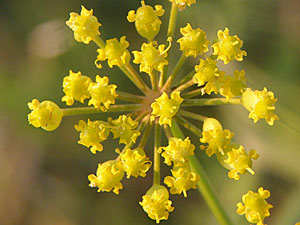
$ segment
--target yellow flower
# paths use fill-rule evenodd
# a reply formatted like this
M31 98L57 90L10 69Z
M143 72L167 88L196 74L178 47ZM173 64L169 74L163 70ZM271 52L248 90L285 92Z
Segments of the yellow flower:
M151 104L152 111L153 109L152 114L150 118L152 122L154 120L156 116L159 116L159 123L160 125L167 124L172 127L172 117L175 116L178 111L183 100L185 100L180 97L180 93L181 92L177 91L176 92L172 92L170 100L168 96L165 92L161 93L163 94L158 98L154 100L156 101Z
M112 190L113 189L114 194L119 194L119 190L123 188L123 186L120 181L121 181L124 176L124 173L121 161L117 160L110 160L100 164L99 162L96 174L97 175L91 174L88 177L88 178L90 182L89 186L92 187L98 187L98 192L104 192L104 191L108 192Z
M136 64L140 64L139 68L140 72L144 72L148 74L149 75L151 75L154 69L155 70L161 72L163 71L163 67L168 64L168 60L164 58L168 57L167 56L167 52L169 48L165 49L165 45L163 44L158 46L156 41L152 41L149 43L143 43L141 48L141 52L137 51L133 51L134 57L135 59L132 61Z
M142 6L138 8L136 12L133 10L129 10L127 18L129 22L135 22L135 26L138 33L143 37L149 40L150 41L154 39L154 38L158 33L160 29L161 21L158 17L163 15L164 14L164 10L161 5L155 5L155 11L151 6L145 5L145 1L141 1Z
M233 179L238 180L240 179L239 173L244 175L247 171L253 175L256 173L252 170L252 160L255 160L259 158L259 154L254 150L250 150L249 154L244 150L243 146L239 145L235 143L229 143L224 149L223 147L224 155L223 155L219 152L217 152L217 158L220 163L226 168L230 170L228 174L228 177Z
M80 15L74 12L70 13L70 17L68 21L66 23L74 32L74 37L76 41L86 43L84 44L89 44L90 41L94 39L95 36L100 35L99 28L101 25L95 16L93 16L93 12L92 8L89 12L84 6L82 6L81 13Z
M226 97L226 99L229 99L237 96L241 96L245 89L246 89L247 85L246 86L245 72L244 70L238 71L239 70L235 70L233 76L225 76L224 79L224 83L221 85L220 90L220 94Z
M180 28L180 33L184 36L181 38L177 40L179 41L177 41L180 45L180 50L183 51L186 57L191 56L195 57L203 53L208 51L208 46L210 42L206 39L206 35L204 31L199 28L195 29L192 29L191 25L188 23L184 28Z
M74 126L77 132L80 132L80 140L77 142L91 149L90 150L94 155L98 151L102 152L103 148L103 147L101 143L99 142L102 142L106 140L109 134L109 129L105 127L105 125L100 121L97 120L95 121L88 120L87 124L84 120L80 120L77 125Z
M294 225L300 225L300 222L298 222Z
M253 193L252 191L248 191L248 193L243 195L242 198L243 203L240 203L242 202L237 203L237 213L242 216L244 213L246 218L249 223L255 223L258 225L264 225L263 221L265 217L266 217L270 216L269 209L274 207L272 205L268 203L265 199L269 198L270 197L270 193L268 190L264 190L262 186L258 189L258 193Z
M140 132L136 130L133 130L138 127L138 122L131 120L133 119L129 116L124 115L120 115L118 119L112 120L110 117L108 120L111 125L111 131L113 134L115 139L116 138L120 138L119 143L125 143L123 144L128 145L131 143L135 143L137 138L140 134Z
M176 4L179 10L182 10L186 8L186 6L192 6L190 5L196 3L196 0L168 0L171 2Z
M91 97L88 104L90 105L94 105L95 108L100 108L104 113L109 108L110 104L115 104L115 99L117 96L115 89L116 91L117 86L113 84L109 85L109 81L108 77L104 76L103 78L98 75L96 77L96 82L91 82L88 89Z
M259 119L264 118L267 123L272 126L274 123L274 121L279 119L277 115L274 114L275 106L275 104L277 100L274 96L274 92L269 91L269 93L265 87L262 91L257 91L259 90L252 91L251 89L247 89L243 94L241 100L241 102L246 109L250 112L249 117L253 119L255 124Z
M127 49L129 45L128 41L124 40L127 38L123 35L120 39L120 43L116 38L107 40L105 46L102 50L101 48L97 50L98 54L97 58L95 62L95 63L98 68L102 67L99 61L103 61L108 60L108 64L111 69L114 65L119 66L126 65L129 63L130 59L130 54L128 50Z
M120 158L122 162L124 171L126 172L127 176L127 178L130 178L130 176L133 176L137 178L138 176L145 177L147 172L151 166L152 162L149 159L145 154L144 150L142 148L138 147L139 148L132 149L126 148L124 152L120 153Z
M173 194L179 194L183 193L184 197L187 197L187 190L191 189L191 188L195 189L196 185L200 178L196 173L190 171L190 168L189 163L185 163L185 164L172 170L171 171L173 176L169 176L165 177L164 182L169 188L170 186L170 193Z
M188 137L183 140L179 138L173 138L169 140L169 145L165 147L160 147L157 152L161 153L163 149L165 151L161 154L164 158L165 160L164 162L168 165L172 165L172 161L175 166L189 161L189 157L193 155L194 155L194 151L195 147L191 142Z
M208 118L204 120L202 136L204 137L200 138L200 142L204 143L208 143L208 147L201 146L201 149L206 150L206 153L209 157L218 152L219 152L224 155L224 149L226 145L230 143L232 138L234 134L230 131L226 129L224 131L221 125L216 119L212 118Z
M217 62L211 59L212 58L208 58L204 60L200 58L200 64L195 66L195 69L196 73L193 77L194 82L198 84L198 86L201 86L205 84L204 89L205 93L209 94L210 96L211 92L213 92L217 94L218 92L219 81L222 80L223 76L224 76L224 72L220 71L216 65Z
M63 80L63 90L65 94L66 95L62 97L62 101L65 101L68 106L73 105L74 101L75 100L79 101L83 104L85 99L90 98L90 95L88 89L91 80L89 77L82 75L80 71L76 73L74 73L71 69L69 72L69 76L66 76Z
M44 130L51 131L55 130L60 124L63 116L63 113L59 106L54 103L55 102L49 101L44 101L40 103L37 99L33 99L31 103L30 101L28 104L29 109L33 111L29 114L28 115L28 120L30 124L37 128L42 127Z
M224 31L220 30L218 32L218 38L217 42L212 45L213 51L214 49L213 55L217 55L219 59L223 61L225 65L226 64L234 60L241 61L243 60L243 56L247 55L246 51L239 49L243 46L243 42L237 35L231 36L229 34L229 29L226 27Z
M156 220L156 223L159 223L161 219L162 220L167 220L169 215L169 212L172 212L175 208L171 206L173 202L169 200L169 194L166 188L163 186L156 184L152 186L142 198L143 199L140 203L140 204L151 219Z

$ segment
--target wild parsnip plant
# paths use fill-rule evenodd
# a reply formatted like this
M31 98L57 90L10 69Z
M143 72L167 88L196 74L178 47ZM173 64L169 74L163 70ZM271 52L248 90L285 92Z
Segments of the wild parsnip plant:
M165 44L159 44L155 39L160 31L161 22L160 18L165 12L161 5L149 6L142 0L139 9L128 11L127 20L135 25L138 34L146 39L140 50L128 51L129 43L124 36L103 41L99 29L101 25L93 14L93 10L88 10L83 5L80 14L72 12L66 24L73 30L75 40L88 45L92 40L99 47L95 65L101 70L103 61L107 61L109 68L118 67L129 78L142 94L140 95L119 91L116 84L110 84L109 77L97 75L95 81L80 72L71 71L62 81L64 95L61 100L71 107L76 100L84 104L87 99L89 107L69 108L61 108L51 101L39 101L35 98L27 105L31 111L28 117L29 123L36 127L40 127L48 131L54 131L60 124L63 117L74 115L113 112L120 112L119 118L109 118L105 121L95 120L79 120L74 129L80 134L78 143L90 149L92 154L97 154L103 150L102 142L106 141L112 133L114 139L119 139L120 148L115 150L117 158L99 163L96 173L88 176L90 187L97 188L98 192L111 191L117 194L123 189L122 178L145 177L152 165L153 171L153 184L141 199L140 204L149 217L158 223L162 220L167 220L174 208L168 194L182 194L187 198L187 190L198 188L220 224L225 225L233 224L227 216L209 182L204 170L195 156L194 151L204 150L209 158L214 154L222 166L228 170L228 177L238 181L241 175L246 173L255 174L251 164L260 157L254 149L246 151L243 146L233 141L234 132L223 128L217 119L191 112L187 108L203 106L217 106L230 104L241 105L249 112L249 117L255 122L263 118L271 127L278 118L274 113L276 100L273 93L265 88L260 91L247 87L244 70L235 70L232 75L220 70L216 63L220 61L227 64L233 61L242 61L247 54L243 48L243 41L236 35L231 35L228 27L218 31L215 42L207 40L205 32L199 28L193 28L189 23L180 29L181 37L177 40L173 39L178 11L193 5L196 0L171 0L171 9ZM269 210L273 206L266 201L271 193L260 186L257 193L250 191L242 197L242 203L237 203L237 213L245 216L249 223L263 225L264 218L270 215ZM192 57L199 58L199 63L178 82L174 82L185 61ZM171 48L177 48L178 44L182 54L174 68L169 68L168 53ZM180 125L199 137L200 146L195 145L182 133ZM160 176L160 163L161 157L170 168L170 175L162 180ZM146 151L145 146L154 128L154 148L152 152ZM161 146L162 130L169 141L168 146ZM139 74L146 73L150 79L151 87L149 87ZM203 121L203 128L196 127L189 119ZM122 100L130 104L115 104L116 99ZM132 66L132 62L139 65L139 72ZM204 97L212 94L219 95L219 97ZM153 161L149 159L149 154L154 154Z

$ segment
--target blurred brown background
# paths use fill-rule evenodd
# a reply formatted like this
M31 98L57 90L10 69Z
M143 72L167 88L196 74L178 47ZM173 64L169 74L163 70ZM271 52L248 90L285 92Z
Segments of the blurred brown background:
M73 126L80 119L88 119L84 116L65 118L57 131L49 132L35 128L28 124L27 119L28 109L26 104L34 98L41 100L50 99L65 107L60 99L63 95L61 86L63 77L67 75L69 70L80 71L93 79L97 74L109 76L112 83L117 83L120 90L131 91L132 84L116 69L111 70L105 67L100 71L94 66L96 47L93 43L86 45L74 41L72 32L65 24L70 12L79 12L81 4L94 9L94 13L102 24L101 31L103 39L126 36L130 43L130 50L139 49L143 39L136 34L134 26L126 21L126 16L129 9L136 9L141 3L136 0L99 0L95 1L61 0L46 1L40 0L1 0L0 5L0 170L0 225L113 225L154 224L143 211L138 202L152 183L151 171L146 178L123 180L124 188L117 197L114 193L99 193L88 187L87 175L95 172L98 163L115 157L114 149L118 144L112 140L104 142L104 151L93 156L85 147L77 144L78 136ZM262 120L255 124L248 118L248 113L241 106L232 106L200 108L199 112L219 119L225 127L235 132L235 141L245 146L247 150L254 148L261 154L261 158L254 163L255 176L243 175L238 182L227 178L227 171L218 164L215 157L208 158L200 149L197 153L230 215L236 224L247 224L245 218L235 214L235 205L248 190L256 191L261 185L272 192L269 201L274 207L271 211L271 217L264 222L273 225L292 225L300 220L300 36L300 0L197 0L197 4L178 14L178 28L190 22L193 27L202 27L211 41L215 39L217 30L229 27L231 35L236 34L244 41L244 48L249 53L244 62L231 64L225 67L228 72L237 68L246 70L246 76L250 87L261 90L264 86L273 91L278 99L276 111L280 119L272 128ZM198 191L189 191L187 200L181 196L171 196L175 210L171 213L168 221L160 224L213 225L217 224ZM163 4L166 10L159 41L164 42L170 3L166 0L147 0L148 5ZM172 50L171 65L178 57L178 50ZM198 61L189 58L186 68L191 68ZM197 137L191 136L195 146L200 145ZM95 115L88 118L105 118L105 115ZM169 173L164 165L163 176ZM174 36L179 37L179 28Z

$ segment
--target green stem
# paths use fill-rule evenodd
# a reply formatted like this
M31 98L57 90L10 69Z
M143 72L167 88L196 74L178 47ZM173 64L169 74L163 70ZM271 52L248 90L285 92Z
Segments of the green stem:
M172 133L169 126L165 124L163 127L164 128L164 132L168 140L173 137Z
M202 137L202 131L197 127L182 117L178 115L177 116L176 114L175 119L179 124L192 132L199 137Z
M66 108L62 109L63 113L63 116L69 116L86 114L105 113L99 109L94 107L80 107L76 108ZM134 111L140 109L141 105L139 104L126 104L122 105L111 105L109 108L106 112L117 112L130 111Z
M117 97L118 99L130 102L141 103L144 99L144 97L142 96L137 95L124 92L120 91L117 91L118 96Z
M173 81L181 68L186 60L187 58L183 52L180 58L174 68L170 75L165 84L162 88L162 91L166 91L171 86Z
M187 111L180 109L178 113L178 114L183 116L186 117L193 119L198 120L203 122L204 120L208 118L208 117L202 115Z
M169 20L167 35L167 38L173 38L173 36L175 32L176 25L177 19L177 15L178 11L177 6L175 3L172 3L172 5ZM159 83L159 87L160 89L163 85L164 84L166 75L168 71L168 66L170 65L166 65L163 70L161 74L160 75ZM166 58L168 61L169 55Z
M101 37L99 36L95 36L97 37L94 37L93 41L95 42L97 46L103 49L104 47L105 49L105 43Z
M145 129L143 133L143 135L138 146L139 147L143 149L144 149L145 146L149 137L152 127L152 125L148 124L147 124Z
M139 81L142 79L138 76L139 78L134 77L131 72L129 72L127 68L123 65L118 68L132 81L137 88L144 93L147 93L149 90L146 85L143 85L143 82Z
M216 192L215 192L209 179L197 158L195 156L191 156L193 157L190 157L190 165L192 169L192 170L200 176L200 180L197 184L198 189L200 193L201 193L207 204L214 215L217 221L222 225L233 225L225 211L225 210L217 196ZM174 136L179 138L184 139L184 136L180 128L176 122L173 122L171 129Z
M201 95L203 94L203 90L202 88L198 88L198 89L192 91L182 94L182 97L186 99L187 98L191 98L195 96Z
M237 98L229 99L228 100L225 98L204 98L202 99L188 99L184 100L184 102L180 105L183 106L213 106L229 104L241 104L240 101L241 100Z
M132 66L133 65L130 64L122 66L129 72L134 79L136 83L140 89L141 90L145 93L150 91L149 87L146 84L136 71Z
M167 37L173 37L175 30L177 18L178 9L176 4L174 3L172 3L172 6L170 14L168 29L167 33Z
M175 86L181 85L192 79L195 74L195 70L194 69L191 71L183 77L180 81L175 84Z
M183 84L177 87L174 91L180 91L184 90L189 87L195 84L192 78L191 80L190 80Z
M157 121L156 123L155 121L154 138L154 161L153 170L154 168L153 175L153 184L160 184L160 153L159 155L158 150L160 146L160 138L161 128Z
M150 77L152 88L152 90L156 91L158 88L157 79L157 75L155 71L152 71L151 75L150 73Z

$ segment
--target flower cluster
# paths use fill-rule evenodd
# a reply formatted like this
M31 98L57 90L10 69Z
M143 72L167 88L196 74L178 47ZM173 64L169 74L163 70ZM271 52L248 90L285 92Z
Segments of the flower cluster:
M237 211L238 214L241 215L245 214L247 220L251 223L255 223L258 225L264 225L263 222L264 218L270 216L269 209L274 207L272 205L268 203L265 199L269 198L270 197L270 193L268 190L264 190L261 186L258 190L258 193L253 193L255 192L250 191L242 196L242 199L243 203L240 202L236 204L238 208Z
M63 88L64 96L60 99L69 107L76 101L89 105L77 108L61 108L53 102L48 100L41 102L35 99L27 105L31 111L28 116L29 123L36 127L41 127L48 131L55 130L60 124L63 117L82 114L121 112L117 118L108 117L106 121L98 120L81 120L74 126L79 135L78 143L90 149L93 155L107 148L103 143L110 137L117 139L122 147L115 149L116 158L99 163L96 173L88 176L90 187L98 188L98 192L113 192L117 195L123 187L122 182L123 177L129 178L145 177L153 164L153 184L142 198L140 204L149 217L157 222L168 219L169 213L174 210L169 194L182 194L187 198L187 191L209 183L193 162L197 161L194 151L204 150L209 157L215 155L219 163L229 170L228 177L236 180L240 180L240 175L248 172L254 175L252 162L260 156L255 150L245 151L243 146L232 141L234 134L229 129L224 129L217 119L184 110L184 107L221 105L230 104L242 105L250 112L249 116L255 123L262 118L271 126L278 118L274 112L276 100L273 93L264 88L262 91L252 90L246 85L245 70L235 70L232 75L218 68L219 63L227 64L233 61L242 61L247 54L243 48L243 42L237 35L231 36L228 28L218 31L216 39L213 43L206 38L206 34L201 28L194 28L189 24L179 29L181 36L177 41L172 43L178 11L183 10L195 3L195 0L169 0L172 4L168 33L164 44L159 45L155 38L159 33L162 22L160 18L165 12L161 5L149 6L143 1L138 9L128 11L127 21L134 23L138 34L147 40L141 47L141 51L131 51L126 36L104 40L100 36L99 28L101 25L93 14L93 10L88 10L82 5L81 14L71 13L70 18L66 23L74 32L75 40L87 44L92 41L98 45L96 63L97 68L102 69L102 63L106 61L109 67L118 67L134 84L143 95L137 95L117 90L117 85L109 83L109 76L96 76L95 81L80 72L71 71L63 80ZM265 217L269 216L269 210L272 206L264 200L270 196L268 191L260 188L257 193L249 192L243 196L243 203L237 203L239 215L245 214L248 222L262 225ZM187 59L199 57L199 64L192 67L192 71L174 82ZM179 48L181 56L173 69L169 69L168 51L175 46ZM168 176L164 177L164 183L169 189L161 184L160 169L160 157L164 158L164 163L172 167ZM193 145L190 138L183 135L179 125L192 131L200 140L200 147ZM161 146L160 137L162 129L168 140L168 146ZM197 120L203 123L202 130L187 119ZM147 73L151 84L151 88L139 73ZM154 144L147 143L154 126ZM204 98L203 95L211 95L212 93L221 95L215 98ZM151 160L147 155L152 155L148 150L153 149L154 156ZM132 104L121 104L116 100L121 100ZM131 58L133 63L139 65L139 72L131 62Z

